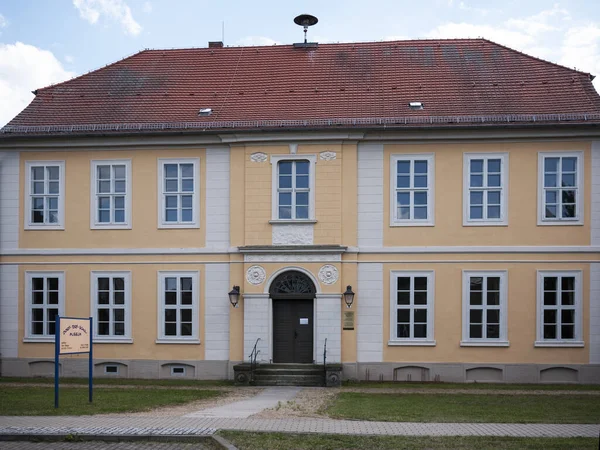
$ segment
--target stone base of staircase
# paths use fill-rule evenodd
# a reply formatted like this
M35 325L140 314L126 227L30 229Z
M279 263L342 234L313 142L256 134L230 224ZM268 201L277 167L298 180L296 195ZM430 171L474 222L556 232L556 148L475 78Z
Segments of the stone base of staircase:
M341 385L341 378L342 366L334 364L328 365L326 371L323 365L313 364L260 364L256 366L253 374L250 363L245 363L234 366L234 379L236 385L279 386L319 386L336 387Z

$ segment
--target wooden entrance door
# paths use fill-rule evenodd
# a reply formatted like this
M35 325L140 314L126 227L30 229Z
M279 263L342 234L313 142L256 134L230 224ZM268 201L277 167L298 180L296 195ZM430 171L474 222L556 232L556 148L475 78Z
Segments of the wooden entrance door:
M313 332L314 328L313 319L313 300L273 299L273 362L278 363L313 363Z

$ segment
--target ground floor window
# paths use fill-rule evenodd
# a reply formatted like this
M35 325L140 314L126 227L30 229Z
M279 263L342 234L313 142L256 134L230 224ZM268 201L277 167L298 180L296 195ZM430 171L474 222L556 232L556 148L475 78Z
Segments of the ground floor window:
M64 305L64 272L26 272L26 312L27 318L25 338L52 340L55 336L56 329L55 326L56 315L63 315Z
M159 272L159 328L158 332L159 340L173 341L180 340L197 340L199 335L198 325L199 325L198 317L199 303L198 272Z
M100 340L108 340L112 341L117 340L130 339L131 335L131 309L130 272L92 272L92 280L91 278L92 291L94 326L94 338Z

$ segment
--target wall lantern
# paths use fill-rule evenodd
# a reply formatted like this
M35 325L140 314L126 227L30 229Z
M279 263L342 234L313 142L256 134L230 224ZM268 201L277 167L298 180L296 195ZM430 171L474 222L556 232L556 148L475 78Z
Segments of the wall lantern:
M237 308L238 306L239 301L240 297L240 287L234 285L232 290L228 293L230 302L234 308Z
M343 294L344 300L348 308L350 308L353 303L355 293L352 290L352 286L348 285L346 290Z

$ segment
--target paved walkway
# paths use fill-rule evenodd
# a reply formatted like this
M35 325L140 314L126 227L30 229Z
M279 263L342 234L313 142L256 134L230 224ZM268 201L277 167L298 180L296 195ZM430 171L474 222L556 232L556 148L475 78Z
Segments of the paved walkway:
M272 387L264 390L256 396L251 398L217 407L206 409L182 416L188 418L203 418L207 417L232 418L247 418L266 409L276 407L280 402L283 403L294 398L301 388L297 387Z
M420 423L335 420L315 418L272 419L197 417L136 417L116 415L112 417L81 416L77 417L61 416L50 417L46 416L25 417L9 416L0 417L0 434L15 434L30 435L53 434L112 435L160 435L211 435L219 429L295 433L316 433L366 435L455 436L500 436L535 437L597 437L600 430L599 425L579 424L526 424Z

